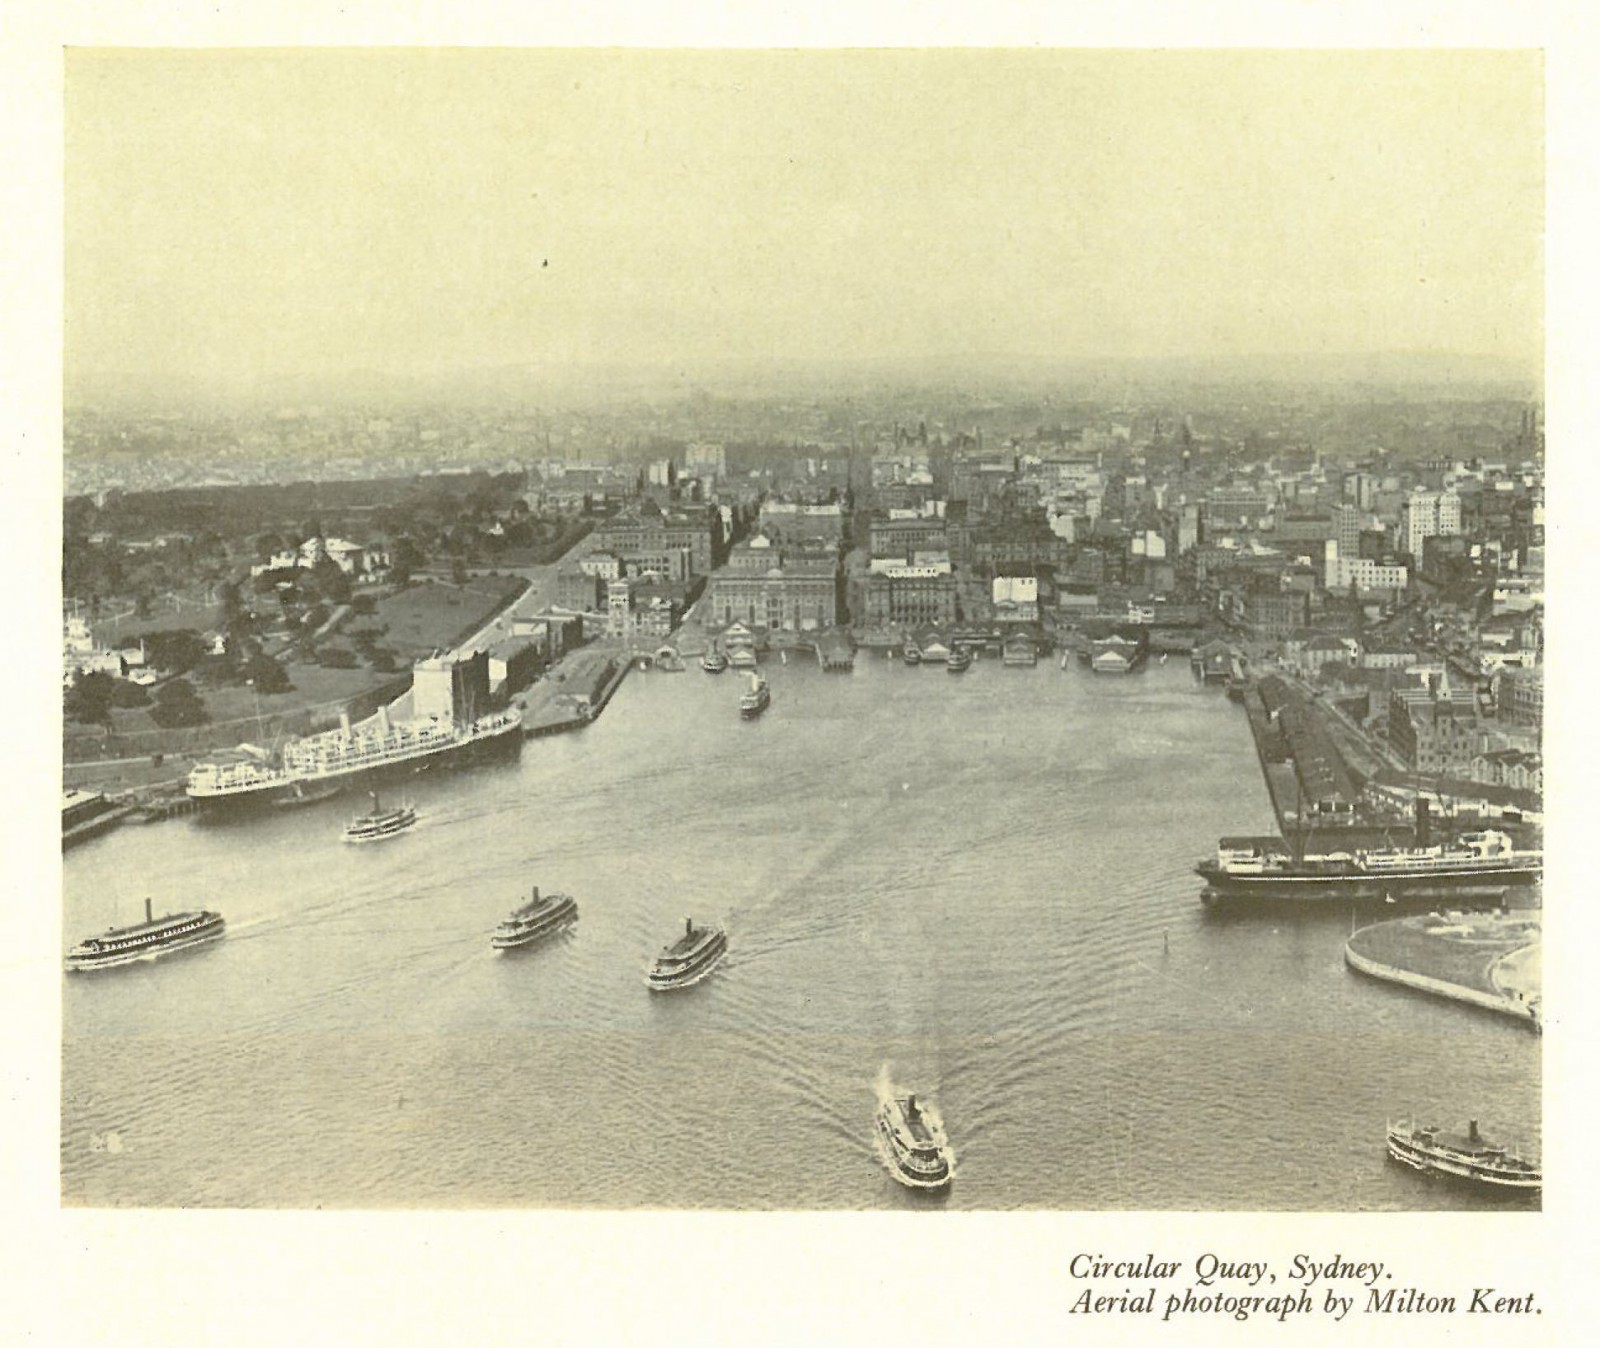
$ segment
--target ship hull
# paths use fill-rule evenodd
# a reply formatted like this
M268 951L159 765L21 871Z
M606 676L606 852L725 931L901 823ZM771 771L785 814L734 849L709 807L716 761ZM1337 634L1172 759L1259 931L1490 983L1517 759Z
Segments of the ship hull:
M1498 899L1510 888L1525 887L1539 882L1540 868L1520 864L1466 871L1369 873L1365 872L1251 875L1226 874L1213 863L1202 863L1195 870L1209 885L1202 897L1207 904L1262 900L1297 902L1347 902L1351 900Z

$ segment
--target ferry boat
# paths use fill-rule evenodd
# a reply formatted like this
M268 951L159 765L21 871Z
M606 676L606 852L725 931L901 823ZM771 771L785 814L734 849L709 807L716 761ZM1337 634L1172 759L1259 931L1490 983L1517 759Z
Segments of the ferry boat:
M1508 835L1495 829L1465 833L1453 843L1438 846L1390 847L1292 854L1276 839L1225 838L1220 840L1215 858L1201 861L1194 869L1209 884L1202 897L1207 904L1238 897L1305 899L1399 898L1455 894L1480 888L1487 895L1501 894L1507 887L1536 883L1542 873L1542 850L1517 848Z
M499 923L491 937L491 944L495 949L508 950L526 946L551 933L576 916L578 907L572 896L560 892L541 896L536 885L530 898Z
M962 645L951 649L946 661L947 672L954 674L962 673L971 667L973 657L970 650Z
M344 831L344 840L348 842L362 842L378 840L393 836L410 828L416 823L417 817L415 810L408 805L387 809L383 808L377 792L371 792L370 796L372 804L371 812L353 819Z
M751 674L749 689L741 695L739 705L740 714L745 719L753 719L761 715L770 705L770 692L767 682L757 674Z
M73 947L65 959L68 971L86 971L153 959L221 938L226 927L221 914L209 911L178 913L154 919L150 899L145 900L145 922L123 928L112 928L103 935L86 939Z
M902 658L905 665L910 666L920 665L922 659L921 652L915 644L909 643L903 648Z
M1391 1158L1418 1171L1460 1179L1502 1190L1539 1191L1542 1186L1541 1167L1510 1152L1506 1147L1490 1143L1480 1134L1476 1120L1471 1120L1466 1135L1451 1133L1432 1126L1418 1127L1408 1122L1390 1123L1386 1130L1387 1151Z
M891 1090L881 1102L875 1120L876 1131L887 1163L894 1178L908 1187L927 1190L941 1189L950 1183L954 1170L954 1157L937 1112L918 1102L914 1094L898 1095Z
M691 919L686 919L685 933L672 944L664 948L649 970L646 981L650 990L663 991L685 988L699 981L709 973L725 954L727 947L726 935L719 927L696 928Z
M416 770L448 759L465 758L520 746L522 715L516 707L460 722L443 718L391 719L385 707L355 727L342 717L340 728L289 740L276 752L248 744L216 754L192 768L186 783L186 794L206 807L247 805L275 801L329 783L348 784L353 779L394 770Z
M718 674L725 671L729 666L729 658L714 646L706 652L701 661L701 667L706 673Z

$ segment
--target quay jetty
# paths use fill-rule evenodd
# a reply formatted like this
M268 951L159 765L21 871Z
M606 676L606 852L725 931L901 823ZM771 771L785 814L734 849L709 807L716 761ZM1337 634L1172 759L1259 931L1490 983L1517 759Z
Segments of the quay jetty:
M1537 1030L1541 1028L1541 914L1535 909L1486 913L1439 912L1387 921L1357 930L1345 945L1345 962L1357 972L1431 995L1447 998L1517 1019Z
M518 696L515 701L523 716L524 737L537 737L579 729L593 721L605 707L633 665L619 650L597 647L580 648L570 653L548 674Z

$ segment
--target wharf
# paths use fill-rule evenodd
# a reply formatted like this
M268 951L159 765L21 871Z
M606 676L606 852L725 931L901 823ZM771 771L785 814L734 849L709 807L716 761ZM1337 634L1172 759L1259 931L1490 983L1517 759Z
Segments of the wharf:
M1489 913L1445 912L1402 918L1359 929L1345 944L1345 959L1351 968L1366 975L1512 1017L1538 1030L1541 1026L1541 916L1536 910Z
M523 714L524 737L538 737L580 729L599 716L632 666L619 649L590 647L570 653L548 674L518 696L515 701Z
M818 638L814 647L819 665L825 670L830 671L846 672L854 668L855 650L847 638L838 634L831 633Z

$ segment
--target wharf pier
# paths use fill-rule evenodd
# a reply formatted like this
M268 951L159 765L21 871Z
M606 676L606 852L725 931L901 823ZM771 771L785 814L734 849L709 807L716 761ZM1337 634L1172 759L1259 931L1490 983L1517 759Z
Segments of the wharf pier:
M1437 912L1379 923L1356 931L1345 945L1345 960L1351 969L1370 977L1514 1018L1537 1031L1542 1028L1541 914L1535 909L1487 913Z
M838 634L831 633L823 636L815 642L814 647L818 663L826 672L847 672L854 669L855 655L854 647L847 638Z
M523 734L526 739L581 729L599 716L634 664L621 650L590 647L571 652L552 671L518 696L515 701L523 715Z

